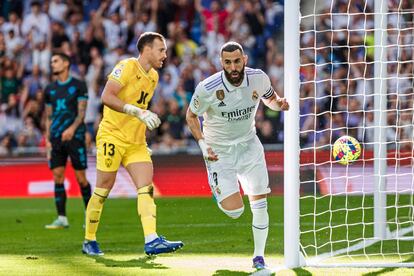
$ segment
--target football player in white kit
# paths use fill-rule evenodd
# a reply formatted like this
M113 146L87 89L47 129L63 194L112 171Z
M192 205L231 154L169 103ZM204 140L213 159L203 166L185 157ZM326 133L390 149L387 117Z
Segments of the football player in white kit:
M256 135L255 116L260 100L267 106L273 110L289 110L289 105L285 98L280 98L275 92L271 85L269 77L261 70L246 67L247 57L244 53L241 45L235 42L228 42L222 46L220 53L223 70L209 77L198 84L186 114L187 123L203 154L207 168L209 185L220 209L231 218L236 219L242 215L244 207L239 188L238 180L244 192L248 196L253 217L252 224L254 243L253 267L260 270L265 268L264 255L269 223L266 195L270 192L268 175L263 146ZM203 131L201 131L199 116L203 115Z

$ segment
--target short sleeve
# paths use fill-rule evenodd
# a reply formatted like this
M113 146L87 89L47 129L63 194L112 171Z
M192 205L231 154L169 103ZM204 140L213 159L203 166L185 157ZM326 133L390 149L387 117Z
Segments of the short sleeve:
M191 100L190 105L189 105L191 110L194 114L201 115L209 108L208 95L203 86L200 82L196 88Z
M79 89L77 99L78 101L87 100L88 98L88 91L86 83L83 81L81 81L79 85Z
M275 93L270 81L269 76L268 78L267 74L263 73L263 88L264 94L262 96L263 99L268 99L273 96L274 92Z
M127 83L131 75L131 63L126 60L120 62L113 68L112 72L108 75L108 79L111 80L118 82L121 86L125 86Z

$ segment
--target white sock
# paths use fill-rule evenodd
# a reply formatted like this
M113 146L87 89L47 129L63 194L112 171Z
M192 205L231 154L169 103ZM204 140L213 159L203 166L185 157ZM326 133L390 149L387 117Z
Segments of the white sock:
M156 234L151 234L146 236L145 237L145 243L148 243L158 238L158 235Z
M267 210L267 199L263 198L255 201L250 202L251 211L253 216L252 223L252 227L254 242L254 253L253 257L260 256L264 256L265 247L268 234L269 218Z

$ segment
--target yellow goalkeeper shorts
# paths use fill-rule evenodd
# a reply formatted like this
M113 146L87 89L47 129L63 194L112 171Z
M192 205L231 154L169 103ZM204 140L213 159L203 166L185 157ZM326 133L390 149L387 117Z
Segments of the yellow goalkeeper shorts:
M146 144L135 144L127 143L116 137L112 135L99 131L96 140L96 147L97 151L96 155L97 169L101 171L110 172L114 172L118 170L121 163L125 168L129 163L148 162L152 162L150 154Z

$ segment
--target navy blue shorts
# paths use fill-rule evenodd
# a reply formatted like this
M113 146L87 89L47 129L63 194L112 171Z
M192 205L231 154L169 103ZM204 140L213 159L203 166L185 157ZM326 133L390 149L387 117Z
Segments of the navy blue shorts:
M86 146L85 142L74 138L73 140L63 142L60 140L52 140L51 143L52 145L51 158L49 161L49 165L50 169L52 169L63 166L65 168L68 156L71 158L72 165L75 170L85 170L87 167L87 157Z

